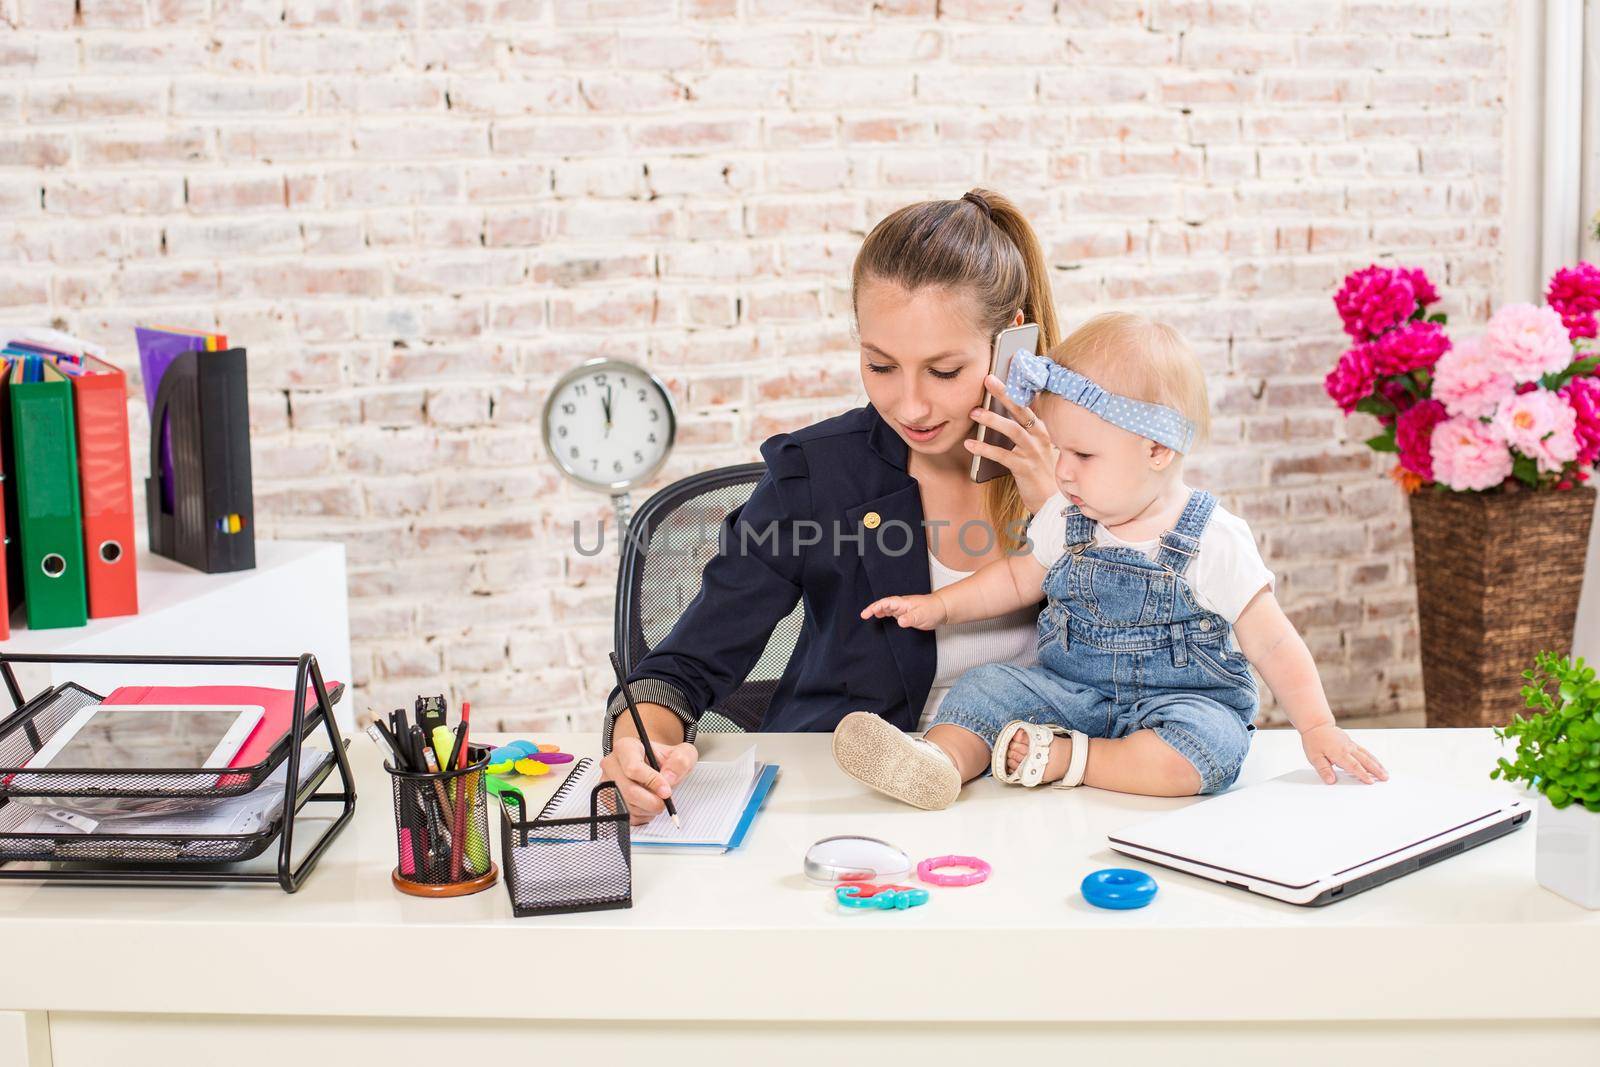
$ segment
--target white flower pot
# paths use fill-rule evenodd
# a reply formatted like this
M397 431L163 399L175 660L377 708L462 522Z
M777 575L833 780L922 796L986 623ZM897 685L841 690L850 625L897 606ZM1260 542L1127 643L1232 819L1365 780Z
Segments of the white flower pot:
M1540 885L1585 908L1600 909L1600 813L1591 812L1576 802L1558 810L1541 794L1538 800L1538 816L1536 826L1536 878Z

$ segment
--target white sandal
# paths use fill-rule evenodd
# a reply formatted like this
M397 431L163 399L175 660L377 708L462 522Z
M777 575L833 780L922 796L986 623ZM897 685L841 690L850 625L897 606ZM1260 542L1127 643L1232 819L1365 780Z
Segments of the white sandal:
M1058 788L1072 788L1082 784L1086 768L1089 738L1085 733L1058 726L1049 726L1017 720L1007 723L999 732L992 750L991 771L993 778L1005 784L1016 784L1031 788L1040 785L1047 766L1050 747L1055 737L1068 737L1071 743L1069 766L1063 778L1054 784ZM1006 771L1007 753L1012 740L1018 732L1026 733L1029 740L1029 749L1014 771Z

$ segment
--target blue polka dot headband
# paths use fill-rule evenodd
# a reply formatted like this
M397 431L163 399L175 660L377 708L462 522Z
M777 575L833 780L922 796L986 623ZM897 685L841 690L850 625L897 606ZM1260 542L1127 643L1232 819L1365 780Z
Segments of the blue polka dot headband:
M1197 434L1196 425L1172 407L1137 400L1109 392L1085 377L1046 357L1023 351L1012 356L1006 383L1007 396L1018 405L1027 406L1040 391L1050 391L1087 410L1107 422L1184 454L1190 452Z

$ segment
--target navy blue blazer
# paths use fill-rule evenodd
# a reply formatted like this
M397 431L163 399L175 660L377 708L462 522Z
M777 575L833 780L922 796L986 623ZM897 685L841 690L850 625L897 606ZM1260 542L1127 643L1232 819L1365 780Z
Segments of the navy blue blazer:
M697 715L736 689L756 664L774 627L804 598L805 626L761 726L766 731L831 731L843 716L858 709L876 712L902 729L915 729L937 668L934 632L900 627L894 619L861 620L860 611L882 595L929 593L930 575L919 484L907 472L908 446L869 405L766 441L760 449L768 469L745 504L725 520L720 551L704 567L702 587L666 638L637 664L628 681L655 677L681 691Z

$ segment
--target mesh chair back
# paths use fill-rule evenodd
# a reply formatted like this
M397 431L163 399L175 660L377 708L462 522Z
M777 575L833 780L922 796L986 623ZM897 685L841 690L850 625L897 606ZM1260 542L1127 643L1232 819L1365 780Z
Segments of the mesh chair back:
M628 672L669 633L700 588L703 567L718 551L720 529L727 515L744 504L767 469L760 462L701 472L667 486L651 496L634 517L621 547L614 643ZM803 599L774 629L759 660L741 686L701 716L699 730L729 732L754 730L761 722L802 631L804 620Z

